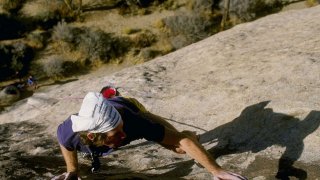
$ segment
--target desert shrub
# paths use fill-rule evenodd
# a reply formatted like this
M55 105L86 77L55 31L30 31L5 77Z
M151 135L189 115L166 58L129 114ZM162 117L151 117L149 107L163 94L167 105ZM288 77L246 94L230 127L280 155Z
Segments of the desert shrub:
M99 30L84 29L83 33L81 33L77 42L78 46L82 52L88 56L92 63L96 60L108 61L111 58L116 56L115 48L112 43L113 43L113 37L109 34L104 33L103 31Z
M57 78L63 77L64 70L63 65L67 60L65 60L63 56L57 55L53 55L46 58L42 61L43 70L47 76L54 79L59 79Z
M282 9L284 2L281 1L283 0L232 0L234 1L230 1L230 7L229 12L230 18L235 19L236 19L237 23L245 22L250 21L263 16L280 11ZM221 1L219 5L223 10L223 1Z
M142 48L150 46L154 43L156 42L157 38L152 32L148 30L145 30L138 33L134 34L130 36L133 46L138 48Z
M164 28L165 27L165 23L164 23L163 19L159 19L161 20L158 20L153 23L153 27L160 29Z
M27 17L32 19L32 20L41 24L43 25L41 26L46 26L50 27L54 24L55 24L62 19L73 19L73 15L72 13L67 7L63 1L64 0L35 0L29 2L24 5L20 11L23 17Z
M178 49L194 42L201 40L210 35L210 29L213 23L208 19L198 14L192 13L188 13L190 14L184 14L173 16L168 17L163 19L165 26L168 30L168 35L174 48Z
M26 75L30 67L31 60L33 59L33 54L34 56L32 49L25 44L20 42L18 42L11 45L5 45L1 44L0 47L0 58L1 56L0 63L0 72L1 70L0 76L0 80L3 80L13 78L13 77L18 70L22 76Z
M145 15L154 12L154 7L159 7L160 4L163 4L164 0L124 0L122 1L118 1L118 3L116 4L119 14L124 15ZM174 2L173 0L171 1Z
M170 42L172 45L174 49L179 49L190 44L194 42L196 42L196 40L192 41L188 40L186 36L184 35L180 35L182 34L178 35L177 35L170 38Z
M129 2L124 2L118 5L119 7L118 9L118 13L121 15L127 16L128 15L140 15L147 14L144 9L143 11L138 5L134 3L131 4L131 2L127 3ZM141 13L141 9L142 11Z
M158 55L160 54L160 52L156 50L149 48L144 48L140 51L139 56L145 61L147 61L154 58Z
M55 49L57 49L59 53L63 53L63 54L75 51L77 51L77 44L76 39L80 37L78 37L82 32L83 31L79 28L76 28L68 25L65 21L61 21L63 22L59 22L55 27L54 25L51 38L52 39L54 43Z
M192 10L194 12L201 12L199 13L211 12L213 8L214 2L213 0L192 0L188 2L188 5L191 11Z
M64 41L70 43L72 43L74 40L75 39L74 34L73 32L74 28L70 26L63 20L63 21L57 23L57 25L53 27L52 39L56 41Z
M64 70L63 75L66 76L70 76L75 74L79 74L87 72L88 68L84 66L80 63L76 61L65 61L63 64L63 68Z
M29 46L33 48L34 49L41 49L45 47L46 43L46 41L49 37L48 32L46 31L36 30L31 32L27 35L26 40Z
M256 18L266 16L266 15L278 12L282 9L283 5L281 1L279 0L274 0L269 2L264 0L257 0L252 3L248 9L248 13L255 14L255 17L252 19L248 19L251 20L252 20Z
M16 71L20 71L23 67L23 58L25 54L27 48L26 44L22 43L16 43L14 44L13 45L12 54L13 54L12 58L11 67L13 69Z
M129 45L130 45L129 41L125 38L120 38L116 37L112 34L106 33L101 30L97 29L85 28L79 28L70 26L63 22L55 26L53 30L52 36L52 40L61 42L69 47L59 46L57 48L63 48L61 51L66 48L70 49L70 51L80 51L84 55L84 59L90 63L95 64L99 64L99 62L108 62L112 59L120 56L127 51Z
M156 44L155 47L160 51L162 55L167 54L175 50L174 49L174 48L172 44L169 40L168 38L160 36L159 40L160 39Z
M18 11L22 6L25 1L26 0L0 0L0 6L5 10L11 13L17 13Z
M164 1L158 1L159 4L161 4L161 7L167 10L174 10L178 9L181 5L180 3L179 5L179 1L173 0L166 0Z
M41 60L40 64L39 62L40 67L36 71L38 75L38 77L43 77L57 80L66 77L77 74L80 74L86 72L89 68L84 66L81 62L74 61L62 55L51 55ZM40 73L44 73L41 76Z

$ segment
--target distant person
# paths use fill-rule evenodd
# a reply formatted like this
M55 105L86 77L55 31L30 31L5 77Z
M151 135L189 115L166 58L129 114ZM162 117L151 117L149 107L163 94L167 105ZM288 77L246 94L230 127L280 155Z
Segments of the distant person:
M27 80L27 84L29 87L33 87L35 89L39 88L38 87L36 79L31 75L30 75Z
M126 98L114 95L108 99L103 97L103 93L89 92L84 98L78 114L71 115L62 123L58 126L57 135L60 146L67 168L67 172L53 179L78 179L78 164L77 151L91 154L92 158L92 172L96 172L100 167L99 156L104 156L109 154L121 146L128 145L131 141L143 138L147 140L156 142L168 149L180 154L187 154L193 158L214 175L216 180L245 180L246 178L242 176L225 170L221 168L204 148L198 143L198 137L194 132L188 131L179 132L176 128L162 118L149 112L139 103L143 108L137 106Z

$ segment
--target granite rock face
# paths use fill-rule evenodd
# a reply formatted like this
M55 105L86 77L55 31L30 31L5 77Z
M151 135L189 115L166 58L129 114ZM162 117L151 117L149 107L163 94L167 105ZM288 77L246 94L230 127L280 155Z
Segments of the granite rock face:
M286 179L290 178L303 179L315 179L320 177L320 157L319 153L320 135L320 13L320 5L312 8L271 15L253 22L240 25L175 52L140 65L122 70L111 75L102 71L79 77L77 81L50 87L40 95L34 94L34 98L19 103L0 114L1 147L1 164L0 177L20 178L24 176L30 178L48 178L63 172L65 167L55 140L56 126L71 114L79 110L83 96L89 91L99 91L104 85L111 84L117 86L123 95L136 97L152 112L164 117L180 130L191 130L201 134L200 141L225 169L246 175L250 179ZM101 174L90 175L86 170L90 163L81 159L82 176L91 179L212 179L211 174L196 165L194 161L186 156L174 154L153 143L142 141L137 141L102 159L103 165Z

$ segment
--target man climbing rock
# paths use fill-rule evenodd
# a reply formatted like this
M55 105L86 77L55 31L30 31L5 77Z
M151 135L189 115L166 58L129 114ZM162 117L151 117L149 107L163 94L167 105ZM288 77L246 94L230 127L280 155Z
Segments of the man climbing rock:
M96 171L100 167L99 156L108 154L120 147L129 144L131 141L143 138L147 140L156 142L168 149L181 154L187 154L198 162L211 173L213 173L214 179L225 180L223 179L234 180L243 180L247 178L235 173L229 172L221 168L204 148L200 144L195 133L188 131L179 132L176 128L162 118L151 113L145 110L142 105L140 107L123 97L113 96L109 99L105 98L102 93L89 92L85 97L81 106L79 113L71 116L61 124L59 125L57 133L62 153L67 166L67 172L55 179L78 179L78 168L77 151L88 153L92 154L93 164L92 171Z

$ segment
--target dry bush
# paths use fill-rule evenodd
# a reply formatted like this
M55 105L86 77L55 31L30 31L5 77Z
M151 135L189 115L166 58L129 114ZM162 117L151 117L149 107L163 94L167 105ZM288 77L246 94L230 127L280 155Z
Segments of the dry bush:
M43 69L43 70L47 77L54 78L52 79L57 79L62 78L65 71L63 66L65 62L69 61L67 60L62 56L58 55L53 55L46 58L41 62Z
M0 7L3 7L1 8L7 11L7 12L14 13L18 12L18 11L22 6L24 4L25 0L0 0Z
M85 56L82 59L92 64L98 64L101 62L109 62L110 60L120 56L127 51L128 47L131 43L130 44L126 38L120 38L116 37L111 34L106 33L101 30L97 29L85 28L80 28L69 26L66 22L62 22L53 28L52 39L59 44L55 47L59 49L58 51L66 53L66 48L68 52L78 51Z
M161 53L162 55L167 54L175 50L174 49L174 48L170 42L167 38L163 37L161 38L160 36L159 40L160 39L155 46L157 50L158 49Z
M74 29L71 25L70 27L64 20L60 22L55 26L53 27L52 38L55 41L64 41L68 43L72 43L74 41L75 37L74 37L75 35L73 31L74 31Z
M66 55L75 51L77 51L76 47L77 49L76 39L78 35L77 31L81 31L80 30L79 28L75 28L71 26L69 26L65 21L61 21L63 22L59 22L55 27L54 25L51 38L53 41L53 43L51 45L58 53Z
M31 32L27 35L26 40L27 44L34 49L40 50L40 49L44 48L44 47L46 43L47 38L48 40L48 33L46 31L36 30Z
M109 34L107 34L100 30L93 30L85 28L83 31L76 40L77 47L88 56L89 60L93 63L98 63L94 61L99 61L101 60L105 62L107 62L112 58L116 57L117 55L117 50L113 43L114 43L114 41L113 37Z
M157 41L157 37L151 31L147 30L143 30L143 31L134 34L130 36L130 38L134 47L141 48L148 47L150 46Z
M27 45L23 43L19 42L20 43L14 43L12 47L13 47L12 51L11 51L13 55L12 57L12 61L11 66L14 70L18 71L22 69L23 67L23 59L25 55L27 47Z
M213 0L190 0L187 5L191 11L192 10L194 12L207 13L211 13L211 12L213 9L213 2L214 4Z
M8 79L14 75L16 71L19 71L21 75L25 75L27 72L30 66L31 60L33 59L34 55L32 49L24 43L20 42L17 42L10 45L6 45L0 44L0 55L1 59L0 68L0 80L7 79Z
M124 1L119 1L117 4L119 14L124 15L146 15L151 13L154 11L154 7L158 7L159 4L162 3L163 0L159 1L157 0L153 1L149 0L122 0Z
M191 0L185 2L186 9L182 9L177 12L175 16L167 17L158 22L156 26L163 30L167 35L167 37L170 41L174 49L178 49L185 46L203 39L219 31L219 25L221 21L221 13L214 13L213 10L216 5L217 1L207 0Z
M176 10L183 5L178 2L180 1L174 0L167 0L163 1L159 1L158 3L162 5L160 7L167 10L172 10L172 11Z
M140 51L139 56L139 57L143 59L144 62L154 58L159 55L160 55L160 52L157 50L155 50L151 48L144 48Z
M254 14L255 16L254 18L250 19L246 19L246 21L253 20L258 18L261 17L274 13L281 11L281 10L283 7L283 5L281 1L279 0L273 0L269 2L270 1L260 0L255 0L257 1L253 1L253 4L252 2L247 10L249 11L246 13L250 14Z
M59 55L55 54L53 55L47 56L37 61L32 65L32 69L29 71L32 71L38 78L39 79L52 79L56 80L60 79L77 74L80 74L87 71L89 67L85 67L81 62L75 61L64 55Z
M284 5L285 5L291 2L287 0L232 0L231 2L230 0L229 16L234 22L239 23L248 22L267 15L270 14L278 12L282 9ZM223 3L220 3L219 6L222 10L223 8L224 10Z
M159 20L158 20L153 23L153 27L160 29L165 28L165 24L163 20L161 19Z
M83 32L79 36L76 40L77 47L85 54L91 63L98 63L94 61L100 61L104 63L111 62L109 61L114 60L119 57L124 55L128 50L130 45L131 45L131 41L129 39L122 37L117 37L112 34L106 33L101 30L95 30L87 28L85 28Z
M210 29L213 24L209 19L198 14L192 13L188 13L190 14L184 14L168 17L163 19L165 26L168 30L167 32L172 44L175 49L178 49L194 42L196 42L203 39L207 37L211 34Z
M214 3L216 1L208 0L189 0L191 1L186 1L184 5L186 8L185 10L177 11L177 14L174 16L167 17L158 22L157 22L156 26L162 29L167 34L167 38L169 39L174 49L178 49L185 46L203 39L217 32L219 27L216 25L220 23L220 18L213 13ZM179 2L173 1L175 2L168 1L167 3L172 3L173 4Z
M51 20L56 20L63 19L63 18L67 19L72 17L72 14L65 4L63 0L35 0L29 2L24 5L20 11L23 16L25 17L29 17L36 21L45 22Z

